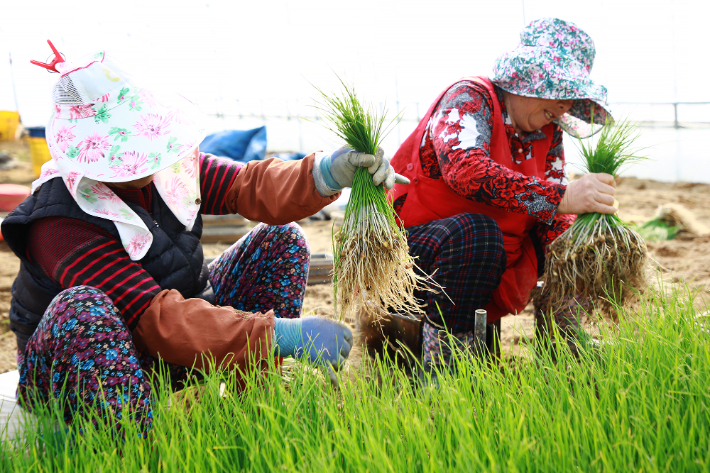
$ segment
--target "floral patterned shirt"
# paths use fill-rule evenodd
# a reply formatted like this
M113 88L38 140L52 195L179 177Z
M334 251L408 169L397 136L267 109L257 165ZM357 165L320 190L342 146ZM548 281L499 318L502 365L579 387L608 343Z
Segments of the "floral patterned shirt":
M490 158L490 143L493 125L493 100L497 100L501 108L511 152L514 162L519 163L531 156L529 151L535 140L546 138L541 130L518 135L515 131L504 104L502 90L496 87L496 96L492 98L484 86L471 81L462 81L450 87L433 112L420 146L420 160L424 174L431 178L441 178L457 193L469 199L508 211L533 216L539 220L533 231L542 244L546 247L574 221L574 215L557 215L556 211L563 196L568 182L564 168L565 162L561 128L555 124L551 147L546 159L545 180L525 175L501 165ZM395 209L400 210L407 194L395 201Z

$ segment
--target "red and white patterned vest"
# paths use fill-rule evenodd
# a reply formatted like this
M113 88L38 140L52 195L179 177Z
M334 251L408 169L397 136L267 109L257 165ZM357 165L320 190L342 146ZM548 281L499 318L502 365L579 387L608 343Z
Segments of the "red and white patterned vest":
M435 179L424 175L420 161L420 148L427 125L436 106L449 88L462 80L474 81L484 86L491 96L493 105L493 126L490 147L490 159L514 171L544 180L546 157L551 147L554 125L549 124L542 128L547 138L533 141L532 158L515 165L513 161L502 115L493 84L486 77L470 77L454 82L439 95L412 134L404 141L391 161L396 172L409 178L412 184L406 185L397 184L389 193L393 201L402 195L408 194L399 215L405 226L419 225L463 213L485 214L493 218L502 230L507 258L507 268L500 283L487 307L489 323L510 313L517 314L523 310L529 300L530 291L537 283L537 260L529 232L536 221L532 216L507 211L465 198L452 190L442 178Z

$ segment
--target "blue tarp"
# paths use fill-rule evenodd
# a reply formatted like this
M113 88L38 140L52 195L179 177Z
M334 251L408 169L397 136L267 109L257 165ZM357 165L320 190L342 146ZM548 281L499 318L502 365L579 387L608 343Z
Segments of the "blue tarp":
M216 156L227 157L237 161L244 162L255 160L263 160L266 153L267 136L266 125L252 130L229 130L217 133L207 136L199 146L201 152L209 153Z
M252 130L228 130L207 136L199 146L200 151L218 156L225 157L244 163L254 160L264 160L266 153L267 138L266 125ZM304 153L280 153L271 155L270 157L276 157L283 160L299 160L306 156Z
M25 129L28 131L28 135L31 137L37 137L46 138L46 136L45 127L29 127Z

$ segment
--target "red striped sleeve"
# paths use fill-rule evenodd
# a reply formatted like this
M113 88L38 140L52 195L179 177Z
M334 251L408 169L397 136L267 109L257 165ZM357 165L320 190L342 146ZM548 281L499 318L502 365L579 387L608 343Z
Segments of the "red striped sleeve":
M123 299L131 296L135 297L127 302L127 307L129 307L135 303L141 295L145 294L147 291L143 291L133 294L137 291L128 291L118 298L113 302L118 303ZM148 283L156 283L151 279L153 278L149 276L142 280L143 281L138 281L135 285L135 287L139 287L145 285ZM149 284L150 288L153 288L155 284Z
M226 204L225 199L227 192L231 187L241 167L241 163L224 158L220 158L210 155L200 154L200 161L201 195L202 200L201 209L201 213L205 214L220 215L229 214Z
M209 159L208 155L200 154L200 166L201 188L201 193L204 197L204 195L210 193L213 183L212 181L207 181L204 177L212 174L213 168L217 166L217 161L213 159Z
M150 303L152 299L161 289L148 273L138 264L130 259L118 240L111 241L106 249L112 250L101 256L102 265L91 264L96 261L91 255L91 248L106 243L106 239L102 237L67 255L65 259L58 267L55 275L65 273L62 267L72 265L73 269L66 272L67 276L57 281L63 287L70 287L78 285L85 285L94 287L103 291L114 303L123 316L124 320L137 322L136 316L141 316L133 311L136 306L140 307ZM80 277L74 276L80 272L82 273ZM128 328L133 328L131 323Z
M104 259L113 255L114 254L118 253L122 250L125 251L122 246L120 250L116 249L106 254L98 250L108 250L107 246L108 247L112 240L110 240L101 246L103 247L91 252L100 256L100 258L95 258L94 262L89 262L88 264L84 265L83 269L79 270L74 276L72 280L68 282L69 287L77 285L77 279L83 275L87 271L91 269L95 269L94 267L98 265L103 261L107 261ZM64 270L62 278L67 276L66 275L70 268ZM82 255L85 257L91 255ZM105 267L101 269L105 269Z
M104 242L103 244L99 246L92 249L91 251L95 253L98 253L109 245L109 242ZM73 264L66 268L65 267L64 273L59 277L61 278L65 277L68 271L74 268L72 267L78 263L79 262L74 262ZM50 273L51 275L51 269L49 272L45 267L45 271L47 271L49 275ZM42 228L42 224L38 224L37 227ZM92 240L94 236L90 236L89 239Z
M129 273L124 279L117 281L118 277L121 276L130 269L130 265L120 265L116 266L121 260L116 260L100 269L100 273L97 271L96 275L101 274L104 279L97 281L100 287L112 283L118 285L124 284L129 279L133 276Z
M145 311L151 304L151 300L146 300L148 301L144 301L144 304L136 309L133 313L126 321L127 326L134 328L133 327L137 326L139 320L139 316L143 314Z
M103 291L114 303L120 312L129 329L133 329L153 298L161 289L147 271L138 263L131 261L121 243L96 226L77 220L61 217L40 219L32 224L29 234L28 249L36 263L40 265L51 279L63 288L67 288L82 285L91 286ZM62 239L55 236L62 235Z

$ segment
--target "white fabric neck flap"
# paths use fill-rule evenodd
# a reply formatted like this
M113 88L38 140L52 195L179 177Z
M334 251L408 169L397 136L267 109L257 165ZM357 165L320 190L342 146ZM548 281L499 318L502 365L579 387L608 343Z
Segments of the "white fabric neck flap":
M47 128L47 143L53 159L43 165L41 175L32 185L32 192L46 181L61 176L68 190L81 209L87 214L112 221L118 230L122 244L133 261L141 260L149 250L153 240L152 235L140 217L104 183L133 181L152 175L157 190L174 215L188 230L192 229L200 207L199 166L197 147L205 135L205 128L198 123L203 114L190 102L180 95L158 96L152 91L134 86L129 80L129 76L116 65L106 60L103 51L79 64L59 63L60 78L53 90L54 111Z
M43 165L40 177L32 183L32 194L41 185L51 179L61 177L74 200L85 213L100 218L112 221L116 227L123 245L131 260L137 261L143 258L151 247L153 239L152 234L140 217L104 183L91 179L76 171L61 170L53 158ZM154 185L170 210L188 231L192 229L198 214L201 202L200 198L199 175L197 153L193 153L168 168L157 173L154 178Z

